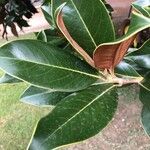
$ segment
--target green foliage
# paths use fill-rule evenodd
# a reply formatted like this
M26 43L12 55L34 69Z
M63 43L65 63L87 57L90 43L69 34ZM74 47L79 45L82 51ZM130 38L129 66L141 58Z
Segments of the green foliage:
M76 0L53 0L46 1L42 7L46 19L51 25L50 29L36 33L37 40L22 40L9 43L0 48L0 68L4 70L14 80L14 78L30 83L30 87L25 91L21 97L21 101L37 106L54 106L53 111L39 121L33 134L31 141L28 146L28 150L35 150L39 149L46 150L59 148L68 144L82 141L93 136L102 130L112 119L117 107L117 87L123 86L129 84L136 84L140 85L140 98L144 106L142 116L142 122L148 134L150 133L149 114L150 103L149 102L150 90L149 83L149 66L150 62L149 51L150 46L149 39L142 45L132 51L134 39L136 41L137 34L150 27L150 18L147 11L149 3L143 5L141 2L133 4L133 8L131 12L131 17L128 32L118 39L115 35L112 21L106 5L103 1L95 0L82 0L79 2Z

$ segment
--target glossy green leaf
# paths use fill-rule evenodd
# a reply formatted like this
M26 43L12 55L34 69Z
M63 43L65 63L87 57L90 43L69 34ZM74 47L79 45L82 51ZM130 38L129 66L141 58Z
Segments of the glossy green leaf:
M46 106L55 105L59 102L64 98L70 94L71 93L65 92L60 92L52 90L39 88L37 87L32 86L28 87L22 95L20 99L21 99L22 102L36 106Z
M20 80L19 80L7 74L4 74L0 79L0 84L11 83L18 83L22 81Z
M145 89L149 91L150 91L150 72L149 72L145 74L144 79L144 80L141 84L142 88L141 86L141 90L143 89L145 92L144 88ZM144 91L140 91L140 94L142 94L142 92ZM144 93L143 96L146 96Z
M5 45L0 48L0 68L10 75L22 80L26 81L35 86L38 86L44 88L48 88L59 91L66 91L68 92L80 90L86 88L100 78L97 74L97 71L81 60L74 56L68 53L66 53L60 49L52 46L43 42L35 40L22 40L18 41L14 41Z
M104 84L106 85L100 85L94 86L80 92L75 93L62 100L54 109L49 115L43 118L39 121L38 125L32 140L28 148L30 150L48 150L55 149L61 146L68 144L77 142L82 141L96 134L105 127L112 118L116 110L117 104L117 97L116 88L113 86L109 84Z
M36 35L38 40L39 40L50 43L51 44L55 46L56 48L56 46L65 45L63 44L67 45L64 43L67 43L65 38L59 35L57 30L52 28L46 30L44 30L40 32Z
M132 5L134 8L135 9L147 17L150 17L150 13L145 9L145 7L150 6L150 1L148 0L137 0L133 3L132 4Z
M98 0L80 0L80 2L77 0L52 0L52 8L53 14L59 6L65 2L66 2L66 4L62 11L63 15L64 22L70 34L75 41L88 53L92 56L92 54L95 48L100 44L105 42L109 42L114 40L114 30L111 19L107 10L105 6L102 1Z
M145 89L144 87L140 87L140 92L139 97L142 103L148 106L149 108L150 106L150 89Z
M148 135L150 136L150 72L145 75L143 83L141 84L139 97L144 106L143 107L141 117L142 123L145 130Z
M144 105L142 110L141 119L145 132L150 136L150 107L148 107L145 105Z
M149 40L145 42L142 47L138 49L139 50L133 52L128 55L127 56L126 58L132 61L138 65L139 67L147 69L150 69L150 40Z
M37 39L42 41L47 42L47 37L44 30L42 31L40 31L40 32L36 34Z
M133 77L140 77L140 76L133 66L132 66L128 63L125 61L121 61L117 67L115 69L115 73L121 75Z

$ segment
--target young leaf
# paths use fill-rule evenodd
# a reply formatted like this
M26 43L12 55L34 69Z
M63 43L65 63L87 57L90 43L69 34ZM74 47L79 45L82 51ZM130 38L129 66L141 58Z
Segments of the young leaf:
M52 90L39 88L38 87L30 86L25 90L25 91L21 97L21 102L22 102L36 106L47 106L54 105L54 107L57 103L70 94L71 93L65 92L60 92Z
M107 44L108 45L104 44L103 44L96 48L93 59L94 59L94 61L96 68L103 69L114 69L116 65L118 65L123 58L126 53L128 49L131 45L133 42L135 38L135 36L132 37L119 43L115 44L109 44L111 45Z
M101 0L80 0L80 2L75 0L52 0L52 8L53 14L58 11L55 10L66 1L66 6L64 7L62 11L64 23L72 38L91 56L92 56L94 49L100 44L105 42L109 42L114 40L114 30L112 22L108 12L104 4Z
M26 81L32 84L32 85L44 88L53 89L53 90L69 92L80 90L86 88L100 78L97 74L98 74L96 70L92 68L87 64L78 58L68 53L66 53L60 49L52 46L43 42L35 40L22 40L18 41L14 41L5 45L0 48L0 68L10 75L15 77L21 80Z
M82 141L96 134L105 127L112 118L116 110L117 104L117 94L116 89L113 85L107 84L103 84L105 85L100 85L94 86L82 91L73 94L67 97L60 102L49 115L40 120L32 140L28 148L30 150L35 150L39 149L46 150L55 149L61 146L65 146L67 144L73 143L77 142Z
M95 51L94 54L93 58L95 63L95 66L100 69L104 69L105 68L110 69L114 69L117 64L122 60L124 55L128 49L130 45L133 41L135 37L136 34L146 28L150 27L150 19L146 17L135 12L133 12L132 15L131 23L128 31L126 35L122 36L121 38L114 42L109 43L105 43L98 46Z

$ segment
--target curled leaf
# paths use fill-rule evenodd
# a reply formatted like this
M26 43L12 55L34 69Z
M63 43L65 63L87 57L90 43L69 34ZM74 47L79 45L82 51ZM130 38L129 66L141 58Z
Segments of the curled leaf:
M123 58L128 49L133 42L137 34L141 31L145 29L150 27L150 19L134 11L133 10L131 17L131 22L127 33L123 36L117 40L113 42L107 43L102 44L97 47L93 55L93 59L95 64L95 67L99 69L110 69L113 71L115 67ZM140 23L139 21L140 19Z
M96 68L101 69L111 69L115 68L116 64L117 66L123 58L127 51L129 47L133 42L135 38L135 36L133 36L128 39L122 42L114 44L115 43L109 44L103 44L98 47L97 48L95 51L93 58L95 63Z
M62 11L61 11L64 5L62 5L62 8L61 6L57 15L57 24L59 28L63 34L69 42L74 48L85 60L85 61L93 67L94 67L94 63L91 57L84 51L82 47L80 47L78 43L72 38L67 29L65 25L63 20Z

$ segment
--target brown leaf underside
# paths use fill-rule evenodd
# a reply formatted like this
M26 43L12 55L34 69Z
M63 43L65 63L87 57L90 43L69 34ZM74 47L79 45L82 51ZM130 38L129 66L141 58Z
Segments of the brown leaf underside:
M122 60L128 49L133 42L135 38L135 36L132 37L122 42L115 44L107 45L101 45L97 47L94 54L93 55L93 59L86 53L82 47L80 47L78 43L72 38L67 29L64 23L63 19L62 12L59 12L57 16L57 24L59 28L63 34L69 42L75 49L85 60L89 64L93 67L99 69L109 69L113 71L116 65L118 65L121 60Z
M132 37L122 42L117 44L105 45L100 45L95 51L94 56L93 54L93 59L95 63L95 67L99 69L112 69L112 70L114 69L116 65L118 65L123 58L126 53L128 49L131 45L133 42L135 38L135 36L132 36Z
M62 13L61 11L59 14L58 12L57 19L57 24L59 28L68 41L74 48L85 60L85 61L93 67L94 67L94 62L90 56L81 48L83 47L80 47L78 43L72 38L67 29L64 23Z

